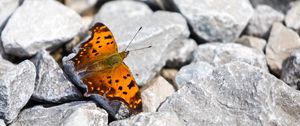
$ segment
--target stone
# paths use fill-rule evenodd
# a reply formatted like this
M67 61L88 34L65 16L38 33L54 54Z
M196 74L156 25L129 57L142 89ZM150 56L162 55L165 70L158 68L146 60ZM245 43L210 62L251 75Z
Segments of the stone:
M267 62L270 68L270 69L275 75L280 76L283 61L292 53L295 49L300 48L300 39L298 34L292 30L288 28L286 28L283 24L279 23L274 23L270 34L266 48L266 54Z
M237 125L275 125L279 126L294 125L300 125L299 118L300 120L300 92L289 87L285 83L269 73L263 70L243 62L233 62L217 67L207 76L199 80L194 81L195 84L188 85L183 87L165 101L158 110L160 112L174 112L178 115L179 119L184 120L184 125L195 126L203 125L207 126L222 125L226 126Z
M0 126L6 126L6 125L4 121L5 120L0 119Z
M197 80L198 80L205 77L211 73L213 71L214 67L208 63L206 62L200 62L202 61L194 63L193 63L182 67L176 75L175 80L175 85L176 89L179 89L186 85L190 84L194 84L196 79Z
M154 10L157 9L162 10L166 10L166 8L164 4L164 0L138 0L136 1L140 1L145 3L152 8L154 8Z
M175 91L174 87L166 80L163 77L159 76L149 85L149 86L142 91L141 95L143 103L143 112L156 112L157 109L160 105L166 98L167 97L173 94Z
M256 7L260 5L267 5L272 7L273 8L282 12L286 12L288 10L290 2L292 1L296 1L294 0L250 0L251 4L255 7Z
M270 30L273 23L278 22L280 22L284 20L284 14L278 11L277 11L270 7L266 5L260 5L256 7L255 12L253 16L249 22L249 24L246 30L246 34L259 37L264 37L268 36Z
M66 6L67 6L73 9L78 13L82 13L87 10L92 8L96 5L97 1L98 0L65 0L64 2Z
M18 119L9 126L60 126L58 125L65 126L104 126L108 125L108 116L105 110L98 108L95 103L91 102L78 101L76 102L66 103L61 105L49 107L45 107L40 105L29 108L26 109L21 112Z
M264 52L266 44L267 44L266 40L264 40L264 39L252 36L243 35L243 36L234 42L239 43L241 44L249 47L254 48L263 52Z
M131 117L127 119L122 120L114 121L109 124L109 126L133 126L131 125L138 126L183 126L183 121L177 118L179 117L174 113L164 112L144 112L137 115Z
M41 102L60 103L79 99L82 97L81 93L65 76L62 70L59 66L58 64L53 58L47 51L40 51L32 60L34 64L35 64L37 73L35 86L35 90L32 96L32 98L36 100Z
M106 24L110 29L111 25L116 25L116 24L120 25L122 21L123 22L122 25L128 25L126 24L132 21L130 20L137 20L137 18L141 18L145 16L150 15L153 13L151 9L145 4L138 1L123 0L119 1L110 1L105 3L97 13L94 18L94 19L91 24L92 27L96 22L101 22L105 24ZM130 34L130 36L133 36L133 34ZM122 14L122 16L119 15Z
M19 0L1 0L0 3L0 32L2 31L2 27L9 17L15 10L18 6L19 4Z
M37 0L26 0L14 13L3 30L1 38L2 39L4 48L6 53L20 57L29 57L34 55L40 50L45 49L52 50L70 40L80 32L83 26L83 22L80 16L74 11L66 7L60 3L56 1L52 0L41 1Z
M247 63L260 68L266 71L268 71L268 69L265 56L261 51L244 46L239 44L233 43L209 43L207 44L203 44L198 46L198 48L194 51L193 56L193 62L199 62L199 61L203 62L207 62L213 66L218 66L235 61L239 61Z
M160 73L163 78L164 78L173 85L175 81L175 77L177 72L178 72L178 70L173 68L164 68L160 71L162 72Z
M299 69L300 63L300 50L298 49L291 53L291 55L283 62L282 66L281 79L285 82L290 86L296 89L300 89L300 67Z
M20 110L26 105L30 98L34 90L34 86L36 74L35 66L34 65L31 61L27 60L26 60L22 62L17 65L13 65L13 64L1 58L0 63L0 100L0 118L5 120L6 124L11 122L17 117Z
M229 42L233 41L238 38L238 37L244 29L252 16L253 12L253 8L248 0L228 0L224 1L208 0L188 0L190 1L182 0L169 0L169 4L174 6L175 10L179 12L186 18L192 29L198 37L206 41L211 42L220 41L225 42Z
M285 22L286 26L295 30L298 32L300 32L300 22L299 24L300 16L300 2L298 1L293 4L292 5L292 6L288 11L285 18Z
M171 44L169 48L170 48L171 52L168 53L169 57L169 58L166 64L166 67L173 68L178 68L190 62L192 58L192 53L197 47L197 43L192 39L188 39L180 41L179 41L173 44Z

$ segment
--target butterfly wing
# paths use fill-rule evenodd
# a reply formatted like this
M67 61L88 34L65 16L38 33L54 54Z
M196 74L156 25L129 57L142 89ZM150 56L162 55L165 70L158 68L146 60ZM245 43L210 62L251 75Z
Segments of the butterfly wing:
M127 104L130 108L135 110L139 108L141 108L141 103L142 103L140 95L139 88L133 76L126 65L123 63L118 66L110 71L92 72L87 74L82 78L83 82L87 85L88 89L88 93L97 93L103 96L105 96L110 100L120 100Z
M126 65L125 63L122 63L112 71L112 77L110 81L112 82L111 85L111 89L106 95L107 98L111 100L117 99L121 100L127 104L131 109L135 109L136 110L141 108L142 101L141 98L138 85L137 84L134 78L129 69Z
M118 50L117 45L112 33L108 28L108 27L101 23L97 23L90 29L92 32L92 34L90 39L85 42L81 44L79 50L77 54L72 60L75 64L75 69L78 70L82 69L88 66L97 60L99 60L103 59L108 56L115 53L118 53Z

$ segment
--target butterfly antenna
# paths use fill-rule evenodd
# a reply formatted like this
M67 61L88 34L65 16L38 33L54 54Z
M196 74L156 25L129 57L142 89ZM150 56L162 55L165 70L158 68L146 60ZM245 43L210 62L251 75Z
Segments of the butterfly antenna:
M134 39L135 38L142 28L143 27L140 27L137 32L136 32L134 36L131 40L127 46L124 51L126 51Z
M151 45L149 46L137 49L131 50L130 51L130 52L133 51L141 50L153 47Z

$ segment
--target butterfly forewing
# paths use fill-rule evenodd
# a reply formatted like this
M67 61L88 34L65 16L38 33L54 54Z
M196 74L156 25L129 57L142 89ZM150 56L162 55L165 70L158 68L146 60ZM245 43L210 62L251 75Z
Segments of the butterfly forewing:
M108 56L115 53L118 53L117 45L114 38L112 33L108 28L108 27L101 23L96 23L91 29L92 33L91 38L85 42L81 44L79 51L76 56L72 59L75 64L75 69L78 70L82 69L88 66L97 60L99 60L103 59Z

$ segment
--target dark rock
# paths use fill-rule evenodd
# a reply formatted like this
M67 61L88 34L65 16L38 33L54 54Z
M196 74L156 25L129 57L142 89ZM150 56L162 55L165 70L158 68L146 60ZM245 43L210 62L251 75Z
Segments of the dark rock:
M35 90L32 97L36 100L43 102L60 103L73 100L78 100L81 96L82 98L81 92L79 92L75 86L66 78L62 70L57 63L50 54L46 51L42 51L36 55L32 60L35 65L37 70L37 74L35 86Z

